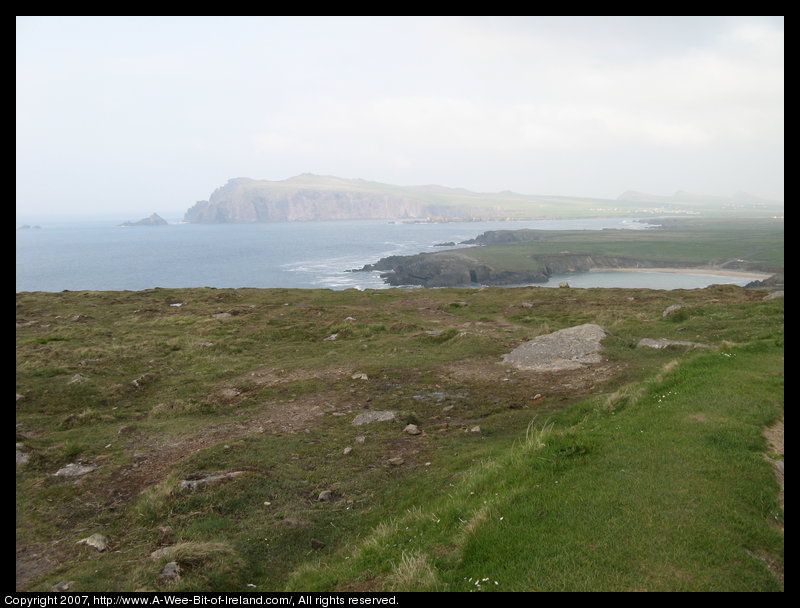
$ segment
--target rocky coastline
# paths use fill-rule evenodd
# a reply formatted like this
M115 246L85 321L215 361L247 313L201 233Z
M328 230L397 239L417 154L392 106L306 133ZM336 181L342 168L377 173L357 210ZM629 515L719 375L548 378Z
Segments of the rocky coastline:
M662 262L611 256L576 254L545 254L532 257L530 269L514 270L495 267L470 256L468 248L459 250L387 257L352 271L379 271L385 282L392 286L413 285L427 287L463 287L477 284L495 286L547 283L552 275L576 272L587 272L597 268L616 269L654 269L668 265ZM688 264L682 267L689 269L695 267Z

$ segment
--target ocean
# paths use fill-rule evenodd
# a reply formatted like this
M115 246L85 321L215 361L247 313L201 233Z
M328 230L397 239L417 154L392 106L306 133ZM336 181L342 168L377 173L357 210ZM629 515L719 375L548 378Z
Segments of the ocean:
M175 222L165 226L118 227L108 220L39 222L40 228L16 230L16 291L144 290L157 287L279 288L377 289L388 288L377 272L347 272L391 255L404 255L443 250L437 243L465 241L489 230L530 228L552 230L571 229L599 230L605 228L647 229L647 225L634 218L589 218L585 219L500 222L407 223L399 220L349 220L248 224L184 224ZM546 285L556 287L565 280L575 287L642 287L658 289L696 288L715 283L745 284L753 279L710 275L618 272L600 273L592 272L555 277Z

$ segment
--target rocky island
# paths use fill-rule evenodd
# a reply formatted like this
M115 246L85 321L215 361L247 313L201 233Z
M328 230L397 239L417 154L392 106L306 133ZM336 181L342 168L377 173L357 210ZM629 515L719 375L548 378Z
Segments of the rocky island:
M157 213L154 213L149 216L145 218L135 222L127 221L118 225L121 227L144 226L155 226L168 225L167 221L160 217Z

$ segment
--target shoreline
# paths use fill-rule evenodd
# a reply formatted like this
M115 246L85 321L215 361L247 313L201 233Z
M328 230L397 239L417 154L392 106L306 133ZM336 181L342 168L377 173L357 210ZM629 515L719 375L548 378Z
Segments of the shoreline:
M775 273L764 273L748 271L738 271L715 269L693 268L645 268L641 267L633 268L605 268L597 267L589 270L589 272L653 272L679 274L714 275L718 276L739 277L759 279L763 279L771 277Z

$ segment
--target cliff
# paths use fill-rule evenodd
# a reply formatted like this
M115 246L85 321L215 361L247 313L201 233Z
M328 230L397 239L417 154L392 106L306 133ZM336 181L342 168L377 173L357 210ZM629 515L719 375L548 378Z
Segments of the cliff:
M196 223L242 223L350 219L378 219L435 217L468 219L476 216L497 218L501 215L496 209L482 206L480 198L473 200L458 191L448 189L401 187L356 180L305 174L282 181L273 181L236 178L214 191L208 201L199 201L186 212L184 221ZM462 203L454 200L459 197L470 199Z
M472 284L499 285L509 285L525 283L547 283L548 276L535 267L528 271L512 271L494 268L465 254L447 251L449 252L424 253L406 256L391 256L380 260L374 264L364 266L361 271L383 271L381 276L387 284L394 286L409 285L418 285L426 287L447 287L468 286Z
M531 256L528 268L511 269L498 264L489 264L469 255L471 249L464 249L457 252L450 251L386 257L373 264L364 266L360 271L381 271L381 276L387 284L394 286L415 285L426 287L459 287L477 284L495 286L546 283L552 275L574 272L586 272L594 268L652 268L663 267L667 263L650 260L640 260L617 256L577 254L544 254ZM695 264L679 264L688 268ZM670 261L672 267L679 265Z

